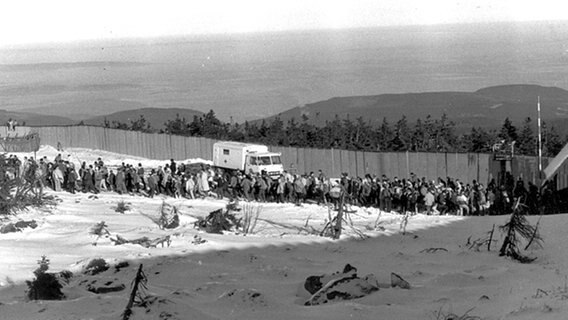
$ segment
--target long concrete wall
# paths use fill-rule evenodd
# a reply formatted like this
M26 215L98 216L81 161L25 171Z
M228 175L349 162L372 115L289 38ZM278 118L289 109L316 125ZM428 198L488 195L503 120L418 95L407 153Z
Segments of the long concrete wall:
M286 169L302 173L321 170L331 177L338 177L343 171L352 175L363 176L367 173L403 178L409 177L411 173L432 180L449 177L455 178L468 183L475 180L485 184L493 178L497 179L500 165L490 154L464 153L452 153L368 152L285 147L269 147L272 151L281 152L283 163ZM160 160L174 159L181 160L193 158L212 159L212 151L215 140L195 137L184 137L165 134L150 134L138 132L90 126L60 126L58 127L35 127L31 130L40 133L41 144L57 147L59 143L63 148L78 147L97 149ZM538 180L537 161L535 157L518 156L514 159L510 167L514 175L523 177L525 181L534 181Z

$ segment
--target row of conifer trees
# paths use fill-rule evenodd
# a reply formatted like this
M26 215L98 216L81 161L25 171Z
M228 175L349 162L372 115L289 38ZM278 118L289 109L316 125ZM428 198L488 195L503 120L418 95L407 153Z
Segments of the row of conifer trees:
M156 129L143 116L128 123L104 121L104 127L147 132L160 132L185 136L193 136L224 140L260 143L268 145L326 149L332 148L357 151L372 151L395 152L403 151L422 152L458 152L489 153L495 143L501 141L510 142L515 141L515 150L517 154L533 156L537 154L537 137L534 120L526 118L519 130L509 118L505 119L500 129L486 129L479 127L472 127L469 131L461 129L461 133L456 129L456 124L443 115L438 119L429 117L411 122L404 116L393 124L385 117L380 125L372 125L361 117L354 120L336 118L322 126L317 126L311 123L306 115L298 121L293 118L285 123L278 117L269 122L224 123L217 118L215 112L212 110L202 116L196 116L190 121L177 115L175 119L168 120L161 129ZM543 123L542 128L542 144L544 156L555 156L567 141L567 137L561 138L554 127Z

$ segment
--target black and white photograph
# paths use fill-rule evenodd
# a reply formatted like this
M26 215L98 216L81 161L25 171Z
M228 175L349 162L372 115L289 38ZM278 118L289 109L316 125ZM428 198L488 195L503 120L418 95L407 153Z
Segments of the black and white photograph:
M526 1L500 0L335 0L243 1L145 0L53 1L23 0L0 4L0 320L192 320L383 319L392 320L514 320L567 319L568 311L568 251L567 240L568 214L568 3L557 0Z

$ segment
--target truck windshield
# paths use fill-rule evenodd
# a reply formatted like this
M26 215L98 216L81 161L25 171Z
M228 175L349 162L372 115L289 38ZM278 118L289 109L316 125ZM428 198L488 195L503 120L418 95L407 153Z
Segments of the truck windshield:
M273 164L277 165L282 163L280 157L281 156L271 156L272 160L272 164Z
M266 156L262 157L259 157L258 160L258 165L271 165L270 157Z

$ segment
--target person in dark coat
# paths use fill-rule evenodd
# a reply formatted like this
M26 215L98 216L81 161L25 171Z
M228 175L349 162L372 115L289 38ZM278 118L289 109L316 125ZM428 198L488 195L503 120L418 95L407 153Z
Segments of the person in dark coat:
M139 179L139 181L141 185L143 190L146 190L147 186L146 185L146 181L144 168L143 168L141 163L139 163L138 166L137 172Z
M171 174L174 175L176 174L177 166L176 161L175 163L174 159L171 159L170 165L169 167L171 171Z
M253 184L252 186L252 181L249 175L247 173L247 176L246 174L241 182L241 186L243 193L243 195L247 201L251 201L252 199L251 195Z
M125 182L125 178L124 169L120 169L117 171L116 178L116 192L122 195L123 193L127 193L126 185Z
M116 176L113 170L111 169L108 174L108 190L110 191L114 191L116 187Z
M95 193L97 192L94 186L93 179L93 172L92 165L90 165L83 173L82 181L83 185L83 192L91 192Z
M157 177L154 169L152 169L149 176L146 178L147 182L148 196L151 198L153 198L154 194L156 194L157 188Z
M76 181L78 177L76 172L73 166L69 166L71 167L68 167L67 177L67 189L70 193L75 194L75 187Z

